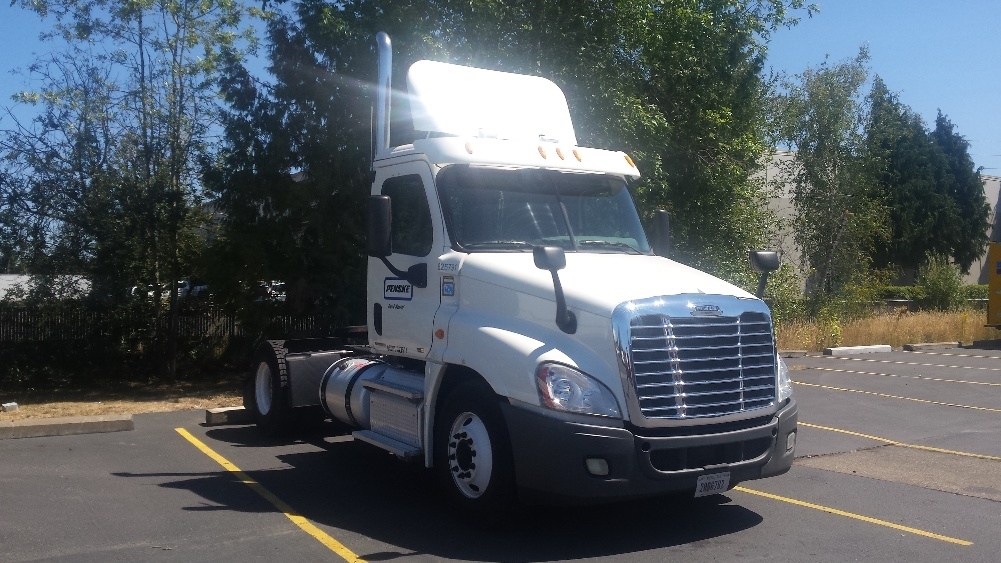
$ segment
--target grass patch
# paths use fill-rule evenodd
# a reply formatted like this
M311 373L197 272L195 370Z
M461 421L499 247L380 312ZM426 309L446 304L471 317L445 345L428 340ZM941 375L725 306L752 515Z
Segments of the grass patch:
M930 311L916 312L899 311L857 319L841 320L835 316L828 316L809 321L790 321L778 323L776 327L777 346L781 350L803 350L819 352L828 347L888 344L898 349L905 344L936 342L969 342L1001 338L1001 332L992 327L985 327L986 313L977 309L945 312Z
M18 411L0 413L0 422L36 418L122 414L132 414L238 406L242 405L242 375L234 372L187 381L165 382L116 382L99 384L89 387L62 388L42 391L29 390L0 397L4 402L13 401L18 403Z

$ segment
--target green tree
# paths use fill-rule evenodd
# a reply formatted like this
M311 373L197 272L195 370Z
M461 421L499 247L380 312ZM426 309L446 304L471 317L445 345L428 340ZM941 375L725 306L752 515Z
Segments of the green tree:
M4 168L3 197L8 211L16 219L36 226L26 233L31 246L25 267L35 274L89 273L94 262L103 258L99 231L113 228L100 208L109 188L112 136L111 122L112 92L108 78L85 47L75 46L66 52L56 53L34 63L30 70L45 83L41 93L21 93L20 100L41 105L39 113L30 126L15 122L16 129L5 131L0 140Z
M176 281L186 274L199 239L193 231L199 199L199 162L209 150L211 129L219 108L213 83L221 57L238 58L239 24L247 9L232 0L46 0L18 0L22 7L53 18L55 24L42 37L65 49L27 69L40 85L38 91L22 93L18 101L40 105L40 115L30 124L19 124L4 132L0 146L6 163L4 189L17 212L50 221L43 238L44 256L35 256L34 269L46 262L50 271L90 274L101 293L122 296L132 284L169 288L169 326L164 339L168 342L168 370L173 374L178 299ZM151 310L159 309L159 289L149 303Z
M370 93L361 85L373 82L375 69L373 38L377 31L387 31L394 40L394 85L405 84L405 71L414 60L426 58L551 78L565 90L581 144L626 150L635 157L645 177L634 189L647 216L658 206L672 210L678 259L730 276L745 268L747 248L763 245L769 217L763 212L761 187L750 179L764 150L761 71L768 35L778 27L794 23L792 12L803 7L802 1L673 1L652 5L632 0L563 3L448 0L382 4L361 0L333 4L312 0L291 3L292 17L277 17L268 24L274 85L257 85L235 67L226 87L234 111L226 132L230 143L213 184L228 218L219 244L229 244L230 255L241 256L242 280L301 277L308 287L322 287L328 277L312 250L289 233L307 231L305 215L278 193L287 193L291 175L297 173L296 190L317 209L331 204L330 226L343 228L327 267L359 271L358 198L367 192ZM393 144L411 141L404 103L394 103ZM270 245L273 240L289 240L283 249L292 265L280 263Z
M875 262L879 267L893 266L914 273L929 254L949 254L952 245L949 234L961 223L958 206L944 189L945 156L928 135L920 116L899 101L896 95L890 92L883 81L878 76L874 81L870 98L871 108L866 130L866 137L872 174L889 212L890 240L874 251Z
M619 118L630 127L624 145L635 151L648 179L639 187L646 212L662 207L671 210L679 259L732 279L744 266L747 248L765 245L771 216L766 213L762 186L752 178L767 147L764 137L766 83L761 79L767 38L775 26L791 24L784 11L788 6L775 2L724 2L678 2L657 6L639 5L642 12L623 15L628 22L626 53L638 53L621 90L628 103L618 105Z
M26 274L31 264L36 261L34 257L42 254L44 242L48 231L46 217L26 216L22 212L11 183L19 181L18 176L5 173L5 163L0 160L0 274Z
M871 109L866 135L873 176L889 209L890 241L873 254L878 266L893 266L913 274L931 257L951 256L962 272L968 272L972 263L982 255L988 239L987 233L989 210L979 173L968 154L968 143L954 131L954 125L939 112L934 131L929 132L921 118L890 92L877 76L870 95Z
M807 71L784 83L785 92L775 98L775 112L778 137L796 151L795 157L781 173L791 187L792 199L797 215L793 222L795 241L812 273L809 290L815 298L835 292L852 282L858 272L867 270L875 243L884 237L885 209L872 184L867 162L864 131L867 109L861 90L868 78L868 53L863 47L856 58L832 65L825 63Z
M362 224L370 161L368 118L370 111L365 75L351 76L340 68L359 55L374 69L371 39L358 52L344 53L338 65L312 47L301 23L335 8L317 3L300 7L297 14L273 13L267 24L273 85L256 81L236 58L231 60L221 86L231 110L224 119L226 146L205 169L206 184L216 199L220 217L219 232L206 256L210 284L221 300L240 313L246 325L260 328L271 312L266 303L257 303L256 290L260 281L280 280L286 283L287 298L284 306L293 313L325 312L339 323L365 323L365 266Z
M973 263L982 256L989 241L988 230L991 209L985 194L979 168L975 169L969 153L969 143L957 133L951 121L939 111L936 120L935 129L930 132L931 139L944 155L946 166L942 175L944 191L952 201L958 210L956 222L950 225L950 231L946 236L950 244L949 253L964 274L968 273Z
M930 255L918 270L917 283L924 290L926 304L936 310L949 310L958 308L962 303L963 296L961 290L963 285L959 269L946 256Z

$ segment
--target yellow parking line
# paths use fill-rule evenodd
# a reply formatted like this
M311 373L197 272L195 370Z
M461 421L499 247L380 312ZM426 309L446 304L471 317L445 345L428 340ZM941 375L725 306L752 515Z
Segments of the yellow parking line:
M886 398L905 400L927 404L952 407L991 412L997 412L1001 413L1001 409L998 409L935 401L880 393L876 392L853 389L843 388L817 384L807 383L799 381L793 381L795 384L809 387L813 387L831 390L864 394Z
M874 518L848 512L833 508L815 504L743 487L737 485L733 490L787 503L853 519L902 531L917 535L963 546L971 546L973 542L954 538Z
M287 504L254 480L232 463L182 428L174 428L178 433L208 457L212 459L270 503L296 525L346 561L350 563L366 563L362 559L342 544L321 530Z
M949 454L958 456L974 458L992 461L1001 461L1001 457L945 449L900 442L894 440L847 430L806 423L801 421L797 423L800 426L828 431L859 437L881 442L891 445L913 449Z

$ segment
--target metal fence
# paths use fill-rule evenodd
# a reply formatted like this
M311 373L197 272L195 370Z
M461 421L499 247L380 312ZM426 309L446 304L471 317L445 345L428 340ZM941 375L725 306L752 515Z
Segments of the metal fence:
M0 307L0 342L35 342L70 341L105 336L108 325L107 315L103 312L94 310L61 308L55 309L40 309L16 307Z
M100 339L125 334L141 332L154 333L159 323L159 334L167 335L170 319L165 313L154 319L120 311L113 311L84 307L65 307L41 308L10 306L0 306L0 343L63 342ZM181 338L222 337L313 338L332 336L337 331L331 318L323 314L303 315L274 314L263 319L252 335L235 316L215 307L193 311L181 311L177 318L176 335Z

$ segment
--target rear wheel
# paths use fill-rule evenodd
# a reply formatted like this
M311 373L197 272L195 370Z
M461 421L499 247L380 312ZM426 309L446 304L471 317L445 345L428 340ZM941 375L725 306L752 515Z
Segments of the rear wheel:
M260 431L267 435L276 435L287 429L291 421L291 409L289 402L287 367L285 360L284 341L268 341L260 346L255 356L246 384L244 396L245 407L251 412Z
M515 487L512 457L506 429L494 394L486 387L466 384L456 389L446 398L437 418L434 446L435 452L435 470L440 484L451 502L462 511L497 517L504 515L514 506Z

